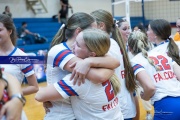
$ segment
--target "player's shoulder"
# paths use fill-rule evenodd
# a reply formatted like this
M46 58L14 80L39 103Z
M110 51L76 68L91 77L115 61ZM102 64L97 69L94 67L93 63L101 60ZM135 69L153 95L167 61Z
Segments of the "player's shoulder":
M65 43L61 43L59 44L58 44L54 46L49 50L48 54L51 54L58 53L64 50L70 50L66 44Z
M18 56L27 56L27 54L25 52L18 48L14 48L16 49L13 55Z

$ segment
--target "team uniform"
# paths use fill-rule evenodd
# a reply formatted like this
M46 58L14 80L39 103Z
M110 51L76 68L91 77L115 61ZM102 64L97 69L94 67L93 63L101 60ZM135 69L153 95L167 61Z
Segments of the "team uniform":
M64 65L72 58L75 57L75 56L68 47L66 43L65 42L60 44L53 46L48 53L47 66L46 76L47 78L47 84L53 84L57 82L67 75L70 72L63 70ZM50 110L51 111L47 113L44 119L45 120L74 120L75 118L74 113L72 108L71 103L69 98L65 99L55 101L51 101L53 107L49 108Z
M124 119L128 119L133 118L136 116L136 108L134 99L134 95L133 97L132 93L129 92L126 87L125 72L123 57L122 53L119 54L121 54L121 58L119 59L120 61L120 78L121 88L119 96L119 100L121 104L120 105L122 113L123 113ZM128 44L126 47L127 54L128 52L128 56L130 59L134 56L129 52L128 48ZM120 48L119 49L120 51Z
M108 54L118 59L119 61L120 59L120 65L119 67L115 69L115 73L119 79L121 84L121 86L120 93L118 95L121 111L123 115L124 119L133 118L136 116L136 108L133 96L129 92L126 87L125 82L125 76L124 69L125 71L124 65L123 56L120 50L120 48L116 41L115 40L111 38L110 40L111 42L111 46L109 51Z
M23 76L28 77L34 74L33 64L32 66L32 64L0 64L0 65L2 68L2 70L11 74L16 77L19 81L21 83L23 82L24 78L25 77ZM13 56L11 57L16 56L28 56L28 55L18 48L15 47L14 50L7 56Z
M75 115L77 120L85 120L83 119L90 120L111 120L109 119L116 120L123 120L123 117L121 112L120 109L118 97L114 95L114 91L111 84L109 80L108 80L103 83L95 84L90 81L91 80L86 80L85 83L80 86L76 85L73 85L73 81L70 81L71 73L64 78L58 82L54 84L54 86L59 93L60 93L63 98L70 98L74 112Z
M169 120L177 120L180 118L180 114L178 113L180 108L180 82L179 82L174 74L173 69L173 65L175 62L169 57L165 54L159 53L155 51L151 51L147 53L149 57L152 58L156 65L157 65L160 67L160 71L156 71L155 68L151 65L150 64L147 59L142 56L142 53L140 53L134 57L131 61L133 68L135 76L136 75L141 71L146 70L146 71L151 78L156 88L156 92L155 93L152 97L151 99L151 103L154 104L155 111L154 120L160 120L158 119Z
M28 77L34 74L33 64L32 66L32 64L0 64L0 67L1 65L3 71L7 72L14 76L18 79L20 83L22 83L24 79L24 75L26 77ZM28 55L21 50L20 49L15 47L14 49L8 56L26 56ZM22 115L22 120L27 120L26 116L23 110Z
M164 54L168 52L168 51L167 47L168 49L169 40L167 40L162 42L154 48L153 47L152 51L157 52Z

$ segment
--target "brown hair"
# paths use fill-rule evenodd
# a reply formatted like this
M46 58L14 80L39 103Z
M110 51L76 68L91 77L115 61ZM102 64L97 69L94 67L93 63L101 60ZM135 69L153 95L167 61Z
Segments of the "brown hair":
M62 42L66 41L66 39L72 38L75 30L79 27L83 30L91 26L92 23L95 22L94 18L88 14L87 13L79 12L74 14L73 14L68 20L66 25L63 25L58 31L54 37L51 43L51 47L49 48L51 48L55 45L60 44Z
M16 33L16 29L12 19L11 20L11 16L10 18L9 16L4 14L0 14L0 21L8 31L12 30L12 33L10 35L11 41L14 46L16 45L17 34Z
M106 31L108 34L112 33L112 38L117 42L120 47L120 49L123 55L124 66L125 70L126 87L127 88L129 92L134 92L136 90L137 84L136 84L134 75L133 70L130 63L126 50L124 44L125 46L123 39L122 41L122 36L114 22L113 18L111 14L111 13L108 12L104 10L99 9L101 10L97 10L91 13L91 14L96 20L98 25L99 22L103 22L104 23L106 27Z
M180 60L179 51L178 47L174 41L170 36L171 36L171 26L169 22L163 19L156 19L158 20L154 20L149 23L152 30L156 35L157 36L161 39L164 40L164 41L168 39L169 41L168 48L167 46L168 52L168 56L169 56L175 61L176 61L177 64L180 65Z

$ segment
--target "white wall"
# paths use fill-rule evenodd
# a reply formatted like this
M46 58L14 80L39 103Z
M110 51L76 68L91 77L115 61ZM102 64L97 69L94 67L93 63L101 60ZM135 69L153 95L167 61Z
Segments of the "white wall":
M0 0L0 12L1 14L4 10L5 5L9 5L14 18L33 17L33 18L40 17L52 17L52 15L57 14L60 8L60 0L43 0L43 1L47 7L48 11L48 13L34 15L32 11L31 10L27 10L25 0ZM180 17L180 11L179 7L180 5L180 1L169 2L169 0L157 0L153 2L145 2L145 15L147 19L153 19L162 18L167 20L171 22L175 22L178 17ZM110 12L112 11L111 0L69 0L70 3L73 7L74 12L85 12L89 13L93 11L98 9L102 9L106 10ZM142 16L141 3L142 2L130 2L130 16ZM124 3L115 6L115 13L114 11L115 16L125 16L125 5ZM118 1L120 0L116 0L114 1ZM71 11L70 14L68 15L71 15Z

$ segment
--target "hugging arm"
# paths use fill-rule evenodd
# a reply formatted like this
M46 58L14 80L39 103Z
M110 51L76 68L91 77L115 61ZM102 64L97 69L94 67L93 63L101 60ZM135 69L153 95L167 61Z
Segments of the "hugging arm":
M91 69L94 68L103 68L112 69L112 70L118 67L120 64L118 60L114 58L107 55L104 57L90 57L83 60L77 57L72 58L70 61L68 61L64 67L65 70L72 72L71 80L72 79L74 80L74 84L76 84L77 80L79 85L83 82L84 83L85 78L95 81L99 82L105 81L112 75L112 71L111 71L108 73L107 70L102 73L103 71L102 69L97 69L96 72L88 72L96 69ZM103 74L106 74L107 74L107 76L105 75Z
M61 99L63 98L60 93L56 90L53 84L50 85L46 87L40 88L39 87L39 91L36 93L35 98L37 101L42 102L50 101L54 100Z

